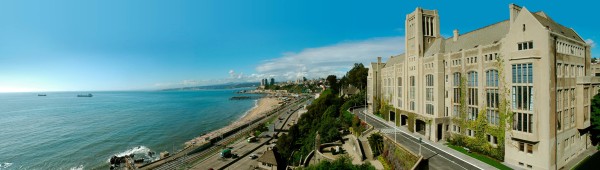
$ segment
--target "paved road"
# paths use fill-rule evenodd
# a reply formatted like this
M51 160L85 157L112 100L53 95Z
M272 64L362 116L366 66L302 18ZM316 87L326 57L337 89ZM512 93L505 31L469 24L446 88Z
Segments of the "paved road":
M436 148L426 143L422 143L422 154L427 164L429 169L455 170L458 169L480 169L443 151ZM364 120L366 118L366 122L371 125L376 129L380 130L383 129L382 132L386 135L392 139L394 139L394 133L396 133L396 142L399 143L411 151L418 154L419 152L419 140L399 131L394 131L392 126L388 124L382 122L370 116L366 116L363 114L364 108L360 109L354 109L354 114L358 115L360 119Z
M245 128L239 132L225 138L219 141L212 147L204 151L190 155L186 155L187 151L176 153L182 156L172 156L173 161L167 160L161 163L158 163L158 167L150 168L159 170L164 169L178 169L186 167L187 168L191 168L190 163L195 162L201 158L200 162L202 162L209 158L203 158L204 157L209 156L213 153L217 153L221 148L217 146L228 143L232 140L237 139L241 135L252 129L261 122L265 121L269 118L266 118L250 126ZM291 102L281 110L271 116L277 116L281 115L284 111L288 110L293 107L295 107L297 103L304 103L307 101L300 102L307 97L302 97L302 99L296 100Z
M276 142L276 139L266 138L260 138L258 142L249 143L243 140L238 141L231 145L232 151L233 154L237 154L240 158L239 159L229 158L221 158L219 153L211 155L210 156L193 167L192 169L206 169L210 168L217 169L235 169L242 168L240 169L250 168L251 165L257 165L255 160L252 160L247 157L251 154L259 152L258 156L262 155L266 148L264 144L272 143ZM277 129L287 130L290 127L286 124L297 118L297 115L299 106L306 103L306 102L299 103L299 105L293 104L287 107L276 115L280 118L274 119L275 127ZM271 135L271 136L279 134L279 132Z

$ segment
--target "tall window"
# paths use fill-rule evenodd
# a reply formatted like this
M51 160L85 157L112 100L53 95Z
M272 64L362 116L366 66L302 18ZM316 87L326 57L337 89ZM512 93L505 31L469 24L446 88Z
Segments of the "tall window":
M397 103L398 107L402 108L402 95L403 97L402 92L403 94L402 87L402 77L398 77L397 80Z
M532 66L531 62L526 64L512 64L512 73L513 77L512 78L513 82L512 91L512 99L513 109L519 110L532 111L533 109L533 75Z
M453 116L455 117L459 117L460 115L459 111L461 94L461 86L460 88L461 80L461 75L459 72L455 72L454 74L453 72L453 79L452 83L453 87L453 104L454 102L453 109Z
M476 120L478 115L478 87L477 89L478 83L478 73L474 71L470 72L469 72L467 77L468 79L467 84L468 82L468 87L467 92L468 98L467 102L468 106L467 108L468 120Z
M434 111L434 107L432 103L434 101L433 90L433 83L434 85L433 78L434 80L433 75L430 74L425 76L426 83L425 81L426 89L426 113L432 115L433 115Z
M433 75L429 74L430 75L426 75L426 101L434 101L433 92Z
M414 76L410 76L410 90L409 94L410 100L410 110L415 110L415 105L414 101L415 97L415 78Z
M512 107L514 111L513 119L513 130L524 132L532 133L533 115L532 113L533 109L533 98L534 94L533 83L533 68L531 63L525 63L523 64L513 64L512 67Z
M557 117L556 115L557 122L558 120L557 127L558 131L561 131L562 129L562 112L563 108L562 103L562 90L558 90L556 98L557 112Z
M499 125L499 118L498 107L499 103L498 86L498 71L496 70L489 70L485 72L486 76L486 99L487 113L486 113L488 124L495 125Z
M455 104L460 104L460 98L461 92L460 88L461 80L461 74L457 72L455 73L453 73L453 100Z

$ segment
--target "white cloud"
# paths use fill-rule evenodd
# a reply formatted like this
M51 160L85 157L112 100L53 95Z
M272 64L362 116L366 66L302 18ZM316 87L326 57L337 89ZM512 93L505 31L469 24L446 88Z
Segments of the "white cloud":
M337 75L342 75L350 69L354 63L362 63L368 66L367 63L374 62L378 56L386 58L390 56L400 54L404 49L404 37L399 36L397 37L385 37L375 38L359 41L349 41L322 47L312 48L305 49L297 53L291 52L285 53L278 58L265 61L256 68L258 73L268 75L281 79L293 80L303 76L308 77L325 77L332 74Z
M586 39L585 42L593 48L594 48L596 44L595 43L592 39Z
M232 82L260 82L261 79L274 77L276 81L295 80L303 77L312 78L325 77L332 74L340 76L345 74L355 63L363 63L367 67L367 63L374 62L378 56L386 58L390 56L399 54L404 51L404 37L381 37L379 38L374 38L358 41L348 41L322 47L308 48L296 53L294 52L288 52L283 54L279 57L274 59L264 61L256 67L257 73L249 74L239 73L232 69L228 71L229 77L221 79L201 80L183 80L179 82L161 83L154 84L155 87L161 89L168 88L198 86L227 83Z

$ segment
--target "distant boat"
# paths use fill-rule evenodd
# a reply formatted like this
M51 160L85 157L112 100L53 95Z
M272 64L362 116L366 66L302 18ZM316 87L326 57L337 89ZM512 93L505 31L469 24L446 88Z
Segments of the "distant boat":
M77 95L77 97L93 97L93 95L91 94L81 94Z
M46 96L46 94L38 94L38 96Z

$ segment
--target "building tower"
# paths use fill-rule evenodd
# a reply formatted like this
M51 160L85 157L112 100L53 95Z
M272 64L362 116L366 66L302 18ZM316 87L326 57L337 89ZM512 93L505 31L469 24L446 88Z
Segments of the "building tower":
M405 35L406 41L405 46L407 56L423 56L424 51L425 51L429 48L436 38L442 37L440 35L439 24L440 26L438 11L436 10L426 10L419 7L415 9L415 11L411 13L406 16L405 25Z

